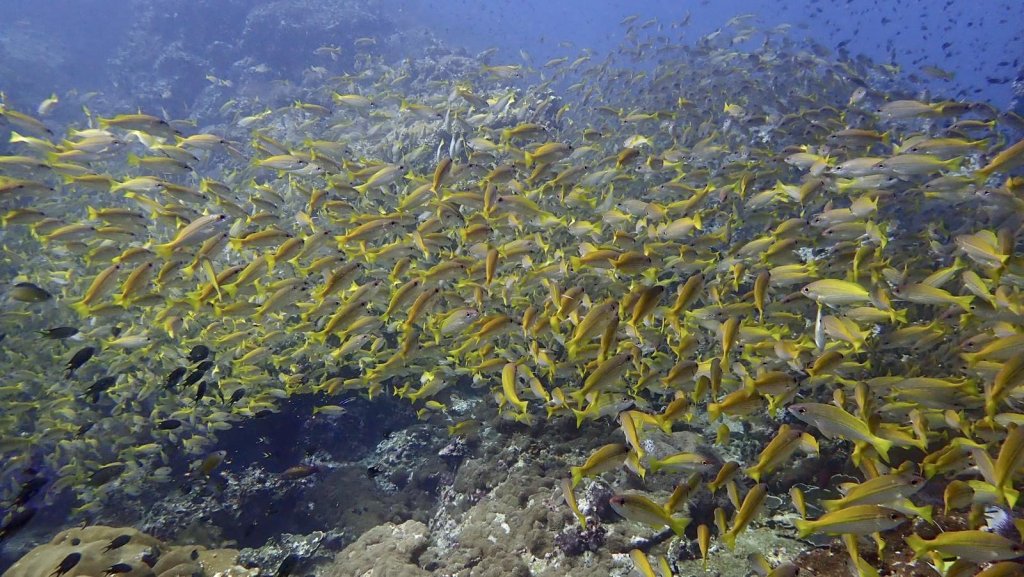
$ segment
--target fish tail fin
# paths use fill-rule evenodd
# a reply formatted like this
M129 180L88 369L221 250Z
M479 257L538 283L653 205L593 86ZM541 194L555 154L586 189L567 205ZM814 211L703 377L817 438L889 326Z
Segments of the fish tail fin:
M672 432L673 420L659 415L656 419L658 425L661 430L666 434L671 434Z
M71 305L72 309L76 311L79 315L83 317L88 316L90 311L90 307L84 301L80 301Z
M927 463L922 466L922 472L925 479L931 479L938 471L936 465Z
M809 521L802 519L794 519L794 526L796 527L798 534L798 538L802 539L807 537L812 534L814 530L812 525Z
M747 469L746 474L756 482L759 484L762 476L762 471L756 466Z
M877 438L872 443L872 445L886 463L889 462L888 452L893 447L893 443L887 439Z
M998 490L1005 502L1006 502L1010 509L1014 508L1019 498L1019 491L1008 486L1004 486Z
M572 487L574 488L581 482L584 477L583 467L575 466L570 468L572 479Z
M906 543L914 552L916 557L923 557L927 552L927 544L923 538L915 534L912 533L903 539Z
M588 418L588 414L586 410L581 410L574 408L569 407L576 417L576 424L578 429L582 426L583 422Z
M737 536L735 532L730 530L722 535L721 539L726 546L731 550L735 550L736 540Z
M578 390L573 392L568 396L576 402L578 406L583 407L586 400L585 394L583 390Z
M553 214L549 213L545 213L539 216L539 224L544 227L564 227L566 223L562 218L558 217Z
M934 507L931 505L925 505L927 506L917 507L913 509L918 515L923 520L930 524L934 524L933 517L933 513Z
M718 420L721 414L721 407L719 403L709 403L707 407L708 415L708 419L713 422Z
M691 518L681 517L669 518L669 527L676 536L683 537L685 534L685 530L691 521Z
M842 506L842 501L838 499L833 500L822 500L820 503L826 511L832 511L836 510Z
M172 256L174 251L174 247L173 243L167 243L163 244L155 245L152 248L158 255L165 259L170 259Z

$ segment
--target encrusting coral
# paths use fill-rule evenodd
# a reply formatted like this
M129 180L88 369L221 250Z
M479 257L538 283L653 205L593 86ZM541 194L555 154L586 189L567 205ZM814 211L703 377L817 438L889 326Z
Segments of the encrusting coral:
M50 542L36 547L20 559L4 573L2 577L98 577L109 575L124 577L243 577L257 574L256 570L249 570L235 564L239 553L231 549L218 549L210 550L197 546L175 546L166 544L151 536L134 529L102 526L66 529L56 535Z

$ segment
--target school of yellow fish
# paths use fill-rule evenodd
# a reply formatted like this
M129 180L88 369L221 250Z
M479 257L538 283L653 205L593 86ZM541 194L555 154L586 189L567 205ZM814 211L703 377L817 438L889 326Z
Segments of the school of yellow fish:
M629 521L684 534L686 498L701 486L727 493L735 508L695 532L704 556L715 540L732 547L763 508L771 476L826 438L843 441L863 482L845 487L820 517L796 522L798 534L842 535L848 543L933 514L912 499L927 483L944 486L946 512L967 511L977 527L985 504L1016 505L1024 456L1024 333L1024 260L1017 253L1024 181L1012 175L1024 162L1023 120L985 104L913 98L891 66L846 60L788 41L785 26L763 31L741 18L690 45L677 44L670 26L628 18L623 48L604 59L587 51L542 63L478 65L456 73L415 60L389 65L368 58L358 72L325 79L296 103L279 107L225 102L230 122L206 133L189 123L136 112L101 117L85 110L78 124L58 130L43 115L69 102L47 99L33 115L6 105L0 111L14 152L0 158L6 296L1 315L5 361L0 420L3 480L30 466L59 474L48 495L74 491L83 513L120 491L140 491L171 479L170 456L192 454L194 474L209 474L226 454L214 450L218 432L305 392L322 395L317 414L341 415L343 397L396 395L454 434L471 434L480 423L446 421L445 389L471 385L490 392L502 417L528 424L539 419L574 419L582 437L613 422L623 437L566 470L565 499L586 527L572 491L584 480L626 467L638 476L675 475L681 479L672 496L622 492L610 504ZM689 452L654 460L644 450L647 431L691 427L728 446L728 420L746 420L778 429L757 460L709 470L707 458ZM955 559L978 565L1018 557L1024 545L992 533L971 530L906 540L917 555L943 567ZM860 575L878 574L850 546L851 562ZM658 574L642 552L633 552L638 571ZM0 498L9 502L19 486L4 481ZM797 487L792 503L806 517L805 499Z

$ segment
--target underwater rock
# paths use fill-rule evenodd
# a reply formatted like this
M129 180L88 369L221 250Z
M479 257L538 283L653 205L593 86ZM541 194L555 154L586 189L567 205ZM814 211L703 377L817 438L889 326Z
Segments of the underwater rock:
M141 526L151 533L162 537L207 542L223 539L232 539L244 545L259 543L283 530L303 532L302 519L290 514L285 521L277 517L277 512L287 510L300 510L306 494L306 488L313 484L313 478L288 481L278 475L270 474L261 467L251 466L240 472L222 471L219 478L210 482L218 488L198 483L184 491L171 491L163 498L155 502L138 501L137 505Z
M239 562L245 566L270 568L279 571L282 566L289 566L298 572L318 563L329 562L340 549L339 545L344 534L337 531L315 531L306 535L282 534L258 549L243 549L239 555Z
M58 534L49 542L34 548L4 573L2 577L35 577L58 574L68 577L101 575L115 573L129 577L153 575L160 577L189 577L196 576L245 577L257 575L258 571L237 566L238 551L231 549L210 550L197 546L170 546L151 536L134 529L102 526L66 529Z
M430 576L430 572L425 570L418 565L418 561L426 546L429 531L426 525L418 521L410 520L401 524L387 523L374 528L365 533L354 543L337 555L332 563L322 566L318 573L322 577L409 577Z
M604 544L604 539L607 529L597 524L589 523L586 529L574 525L559 533L555 539L555 544L564 555L571 556L578 556L588 552L597 553Z

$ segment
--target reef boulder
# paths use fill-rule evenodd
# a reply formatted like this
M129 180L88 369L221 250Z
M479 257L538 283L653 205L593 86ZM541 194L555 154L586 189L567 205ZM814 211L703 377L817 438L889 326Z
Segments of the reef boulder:
M4 573L2 577L36 577L59 574L63 577L87 576L92 577L109 574L113 571L124 577L139 577L153 575L160 577L245 577L259 574L256 570L243 568L236 564L238 552L231 549L210 550L197 546L171 546L135 529L101 526L66 529L56 535L50 542L36 547L20 559Z

